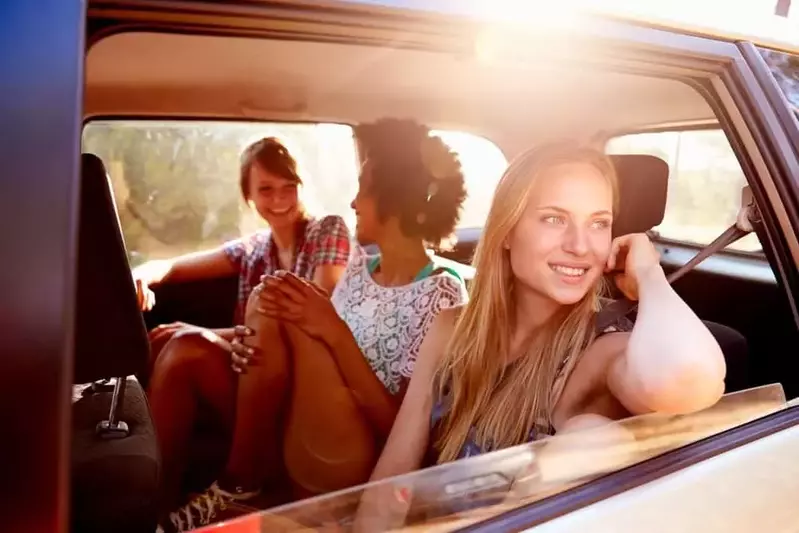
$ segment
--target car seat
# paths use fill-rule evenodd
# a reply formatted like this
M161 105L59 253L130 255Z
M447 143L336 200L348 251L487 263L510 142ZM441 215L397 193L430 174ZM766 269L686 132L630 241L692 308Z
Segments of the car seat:
M71 530L79 532L151 533L156 528L160 462L155 435L145 394L134 375L145 368L150 348L137 300L107 173L102 161L95 155L83 154L82 158L74 345L74 370L72 408L71 492Z

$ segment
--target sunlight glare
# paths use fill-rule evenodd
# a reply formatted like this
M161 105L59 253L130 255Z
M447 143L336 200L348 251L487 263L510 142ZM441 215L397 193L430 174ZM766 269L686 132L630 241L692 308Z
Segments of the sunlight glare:
M469 0L471 9L487 21L499 22L507 30L508 25L528 29L533 25L542 29L574 27L579 23L580 15L595 14L614 16L652 23L683 27L688 30L714 30L743 36L757 35L773 40L790 43L799 43L799 26L796 21L773 15L777 0L574 0L555 2L551 0ZM479 57L492 55L491 45L479 42L476 51Z

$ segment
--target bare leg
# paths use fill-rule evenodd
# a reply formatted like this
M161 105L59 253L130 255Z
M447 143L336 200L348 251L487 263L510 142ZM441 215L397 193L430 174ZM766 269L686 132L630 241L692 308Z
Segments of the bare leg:
M254 490L267 483L283 478L281 455L282 416L285 406L286 394L290 383L288 350L279 323L257 312L258 299L255 293L249 300L245 316L245 325L254 331L254 335L244 340L245 344L256 350L245 372L239 378L233 441L225 472L219 483L227 489Z
M180 330L176 330L169 334L159 335L155 340L150 340L150 353L147 368L144 375L139 376L144 386L148 387L154 371L156 362L164 348Z
M190 331L176 334L164 347L155 364L150 383L148 396L161 453L164 468L163 497L164 511L172 510L176 502L183 473L185 456L200 404L207 404L226 425L232 425L236 393L236 378L230 367L230 355L203 335L214 335L207 331Z
M379 454L373 431L362 414L356 401L343 379L328 347L319 341L310 337L294 326L286 324L285 329L292 348L293 385L284 443L286 469L300 496L311 496L367 482Z

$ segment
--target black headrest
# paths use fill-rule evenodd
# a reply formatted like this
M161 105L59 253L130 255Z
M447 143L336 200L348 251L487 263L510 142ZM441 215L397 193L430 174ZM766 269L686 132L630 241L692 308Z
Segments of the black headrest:
M103 162L94 154L82 154L78 255L78 267L74 347L74 383L85 383L99 379L125 376L141 372L146 366L149 355L149 346L142 316L139 307L107 173Z
M619 211L614 219L613 230L613 236L645 232L661 223L665 214L669 171L668 163L654 156L646 155L610 155L617 172L619 187Z

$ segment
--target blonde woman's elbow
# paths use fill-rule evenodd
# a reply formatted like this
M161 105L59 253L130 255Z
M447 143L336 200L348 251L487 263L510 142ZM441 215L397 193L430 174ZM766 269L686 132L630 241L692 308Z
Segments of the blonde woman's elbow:
M661 367L655 379L649 379L644 382L642 403L655 412L671 414L687 414L703 410L712 406L720 399L724 392L724 381L726 373L726 366L723 354L718 344L713 341L697 348L694 352L674 359ZM653 373L649 372L651 378Z

